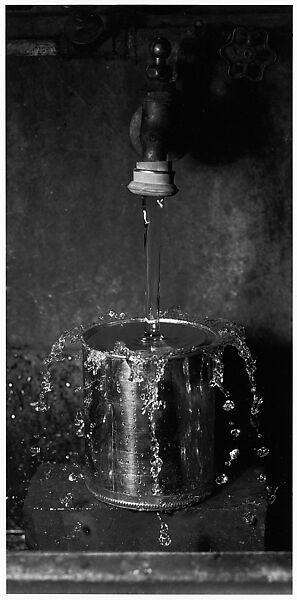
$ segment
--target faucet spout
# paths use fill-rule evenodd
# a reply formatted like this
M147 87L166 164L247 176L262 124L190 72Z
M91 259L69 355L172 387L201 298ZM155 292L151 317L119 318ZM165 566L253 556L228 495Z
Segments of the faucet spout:
M152 63L146 68L146 74L148 81L147 91L141 107L141 116L137 126L131 127L130 134L132 143L135 147L135 135L137 139L137 145L141 147L142 161L137 163L133 173L133 179L127 187L131 192L143 196L155 196L161 198L174 195L178 190L174 183L174 174L171 163L168 159L173 144L174 120L174 84L170 82L172 72L167 60L171 52L171 46L167 39L158 37L153 43L151 47Z

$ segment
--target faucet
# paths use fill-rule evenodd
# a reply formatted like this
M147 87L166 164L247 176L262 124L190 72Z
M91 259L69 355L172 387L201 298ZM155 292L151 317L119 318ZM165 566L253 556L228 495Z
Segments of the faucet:
M151 45L152 64L147 65L146 76L148 81L146 94L139 109L132 117L130 128L130 137L133 147L141 151L142 160L136 163L136 167L133 172L133 178L127 187L131 192L143 196L150 196L162 198L174 195L179 191L174 182L174 172L172 168L172 162L169 158L174 144L174 133L176 125L175 94L174 84L170 81L172 74L171 67L167 64L167 60L171 53L171 45L167 39L158 36Z

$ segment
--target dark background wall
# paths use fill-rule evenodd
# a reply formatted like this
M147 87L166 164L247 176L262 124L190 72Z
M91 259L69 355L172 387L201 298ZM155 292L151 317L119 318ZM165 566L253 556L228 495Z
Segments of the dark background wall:
M8 343L13 346L48 347L64 329L89 320L110 309L137 314L143 313L143 246L140 201L126 190L137 158L129 139L129 124L133 113L140 104L145 83L145 66L149 61L149 43L158 33L167 36L173 45L173 58L177 60L176 70L184 80L186 125L189 129L187 155L174 163L179 194L166 202L163 237L161 307L180 305L184 310L214 317L221 316L243 323L251 337L269 344L290 343L291 329L291 25L290 7L191 7L144 8L118 7L97 7L107 31L95 46L75 47L63 33L70 12L62 7L36 7L8 12L7 25L8 50L7 65L7 179ZM270 45L277 54L277 61L265 70L262 81L232 80L227 73L227 65L218 52L237 25L267 29Z

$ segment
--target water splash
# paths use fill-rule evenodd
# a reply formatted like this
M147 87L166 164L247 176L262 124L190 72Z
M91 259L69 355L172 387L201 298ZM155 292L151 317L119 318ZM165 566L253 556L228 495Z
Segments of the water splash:
M235 403L231 400L228 399L222 406L223 410L228 411L226 412L233 410L235 407Z
M32 456L35 456L39 454L40 452L40 447L34 446L33 445L30 449L30 452Z
M61 504L66 508L70 507L72 503L73 497L71 492L69 492L60 500L60 504Z
M239 449L237 448L235 449L234 449L229 452L231 461L237 459L239 455Z
M162 487L160 481L160 475L162 471L163 461L160 455L160 441L157 434L158 418L165 407L159 396L159 389L162 384L165 370L168 360L176 353L176 348L151 346L142 347L141 350L131 350L122 339L118 339L110 350L99 351L89 347L83 340L83 334L87 327L80 327L70 332L65 332L53 346L51 353L45 361L45 366L50 367L56 360L60 361L64 360L65 345L67 340L72 341L82 341L87 350L84 365L86 374L84 385L73 389L84 392L84 410L87 411L91 402L95 383L88 377L88 373L97 378L97 383L106 399L108 395L107 382L111 376L109 372L109 358L114 356L125 358L130 370L129 381L142 385L142 414L148 416L148 425L151 437L151 450L150 471L152 479L152 491L154 495L162 494ZM209 387L217 387L223 395L225 399L222 409L227 412L234 410L235 404L224 384L224 351L227 346L235 347L239 356L243 359L245 368L248 375L252 397L251 416L257 416L263 400L257 393L255 386L255 364L244 340L243 330L234 324L223 320L195 319L179 312L167 311L159 316L163 319L177 318L188 324L194 323L210 329L216 336L215 343L200 348L201 361L199 387L203 389L203 372L205 365L211 361L213 367ZM123 312L119 316L112 310L106 315L100 316L95 323L89 324L88 328L97 325L124 320L128 318ZM50 368L46 368L40 401L44 401L45 395L52 390L52 383L50 379ZM183 374L187 393L191 395L191 385L188 359L186 355L183 361ZM77 411L74 423L78 437L84 437L84 418L82 412ZM232 420L229 424L231 428L230 433L233 439L239 437L241 431ZM229 452L230 459L224 463L230 468L232 461L238 457L240 449L236 448ZM228 476L224 473L216 478L217 485L228 483ZM113 385L121 398L121 386L118 381ZM184 352L195 351L195 347L180 348L180 353ZM251 419L252 425L256 423ZM65 356L69 361L69 355ZM261 450L267 446L262 446Z
M78 437L83 437L84 435L84 431L85 425L84 418L81 411L79 410L78 410L75 416L74 422L75 432Z
M263 447L257 449L256 454L257 452L258 457L262 458L266 457L269 453L269 448L265 446L261 446Z
M217 387L225 397L229 399L230 395L229 391L225 389L223 385L224 377L224 366L222 358L223 357L224 349L219 347L216 353L215 351L212 356L213 360L213 374L211 379L209 383L210 387ZM228 403L226 401L225 405Z
M257 522L257 518L255 514L249 511L243 515L243 522L248 525L255 525Z
M241 430L237 428L235 428L231 430L230 433L233 437L238 438L240 436Z
M201 361L199 377L199 390L202 397L203 393L203 386L204 376L203 378L204 373L204 369L206 361L206 357L205 354L202 354Z
M68 477L69 481L74 482L80 481L79 480L84 478L83 474L81 473L72 473L74 472L70 473Z
M150 470L153 482L152 486L152 490L151 490L154 495L160 494L162 491L159 481L159 475L162 468L163 462L159 454L159 443L156 436L155 424L153 419L153 415L150 410L149 416L151 437L151 449L152 457L150 460L150 466L151 464Z
M274 487L270 486L267 485L266 488L267 496L267 500L269 504L273 504L276 500L277 496L277 492L279 488L279 486L275 485Z
M83 328L84 327L80 326L64 332L52 346L51 350L48 356L44 359L41 371L42 376L41 387L38 401L31 403L36 412L44 412L49 409L49 405L47 401L47 395L53 391L52 368L55 363L64 361L66 357L64 353L67 342L74 343L80 341ZM70 382L67 382L65 386L70 387Z
M186 357L183 362L183 372L185 379L185 384L186 390L188 394L191 394L192 390L190 379L189 359L190 358Z
M222 474L218 476L217 476L215 480L215 482L219 485L226 484L228 481L228 476L226 474Z
M142 414L146 414L148 415L151 438L151 449L152 457L150 461L150 470L153 482L152 489L152 493L155 495L160 494L162 491L159 480L159 476L162 468L163 462L160 456L160 449L159 442L156 435L156 424L155 422L156 412L163 408L164 408L163 401L159 397L159 384L163 378L166 365L168 361L168 358L163 357L156 360L151 361L146 366L148 375L146 381L144 397L144 401L142 409Z
M252 402L250 412L250 417L251 425L256 429L257 433L259 429L259 416L260 408L263 403L263 397L258 393L255 381L256 363L251 354L251 352L245 341L245 333L243 327L240 327L234 324L229 325L227 328L222 330L221 333L226 334L231 334L230 345L236 348L238 355L243 361L245 366L245 370L249 380L250 390L252 397Z
M163 521L161 514L157 511L157 516L159 520L160 524L160 530L158 540L161 546L167 547L171 545L172 541L172 539L170 538L168 525Z

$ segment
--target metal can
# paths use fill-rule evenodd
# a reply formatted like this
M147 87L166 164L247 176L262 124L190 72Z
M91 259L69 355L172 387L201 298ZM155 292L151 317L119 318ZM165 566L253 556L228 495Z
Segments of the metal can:
M118 350L122 339L138 340L135 346L139 350L139 334L143 329L143 320L135 319L95 326L84 333L83 340L84 366L84 403L87 465L85 479L88 489L101 501L121 507L139 510L176 510L198 502L210 494L214 486L214 399L215 391L210 384L213 367L212 352L208 350L216 346L216 334L211 329L198 323L188 323L174 319L161 320L162 332L170 331L169 339L154 354L154 349L141 351L133 350L125 353ZM183 328L184 345L179 343L179 331ZM171 332L177 332L175 339Z

